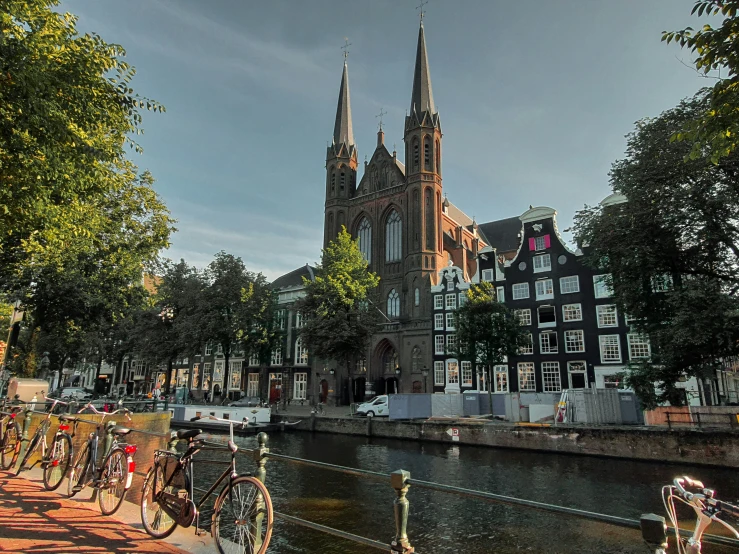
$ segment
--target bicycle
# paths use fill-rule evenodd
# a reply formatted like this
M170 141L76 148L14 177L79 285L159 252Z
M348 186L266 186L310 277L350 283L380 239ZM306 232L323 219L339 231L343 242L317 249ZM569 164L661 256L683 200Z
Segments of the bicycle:
M116 426L112 428L113 440L109 450L103 454L103 460L101 464L97 463L98 453L99 434L103 428L105 417L114 415L122 411L130 422L129 411L123 407L113 412L100 412L89 402L79 413L87 409L103 417L96 427L96 431L90 433L86 443L73 464L69 474L67 496L72 497L90 484L98 492L98 500L101 511L104 515L114 514L120 507L127 491L130 489L135 468L134 456L138 447L118 440L130 433L131 429Z
M715 491L704 487L702 482L684 476L673 480L673 484L662 488L662 497L664 505L675 532L677 550L678 554L701 554L701 540L704 533L714 521L719 523L728 529L735 537L739 539L739 532L731 525L718 516L725 515L739 521L739 506L715 499ZM647 545L657 554L666 554L668 546L667 528L665 518L654 514L644 514L641 519L642 535ZM675 500L692 507L696 515L696 523L692 536L687 539L681 538L679 530L678 519L675 507ZM696 492L691 492L686 489L691 489Z
M21 447L21 430L16 418L21 409L21 406L12 406L10 412L0 411L0 468L7 471L16 463Z
M59 420L59 425L50 449L48 446L46 436L50 427L54 408L58 405L67 405L58 399L52 399L44 396L45 400L52 402L51 409L45 413L46 417L42 420L28 444L27 448L16 472L16 476L26 469L30 469L39 462L43 469L43 482L46 490L53 491L59 487L68 469L72 455L72 439L68 431L70 421L76 428L76 418L62 415L58 416ZM41 451L41 458L30 466L26 467L28 461L39 447Z
M223 445L196 438L203 432L199 429L177 431L176 438L188 441L186 451L181 455L166 450L156 450L154 464L147 473L142 491L141 512L143 526L150 535L160 539L169 536L177 526L189 527L194 524L198 534L200 509L221 483L226 482L215 501L210 530L220 553L236 553L265 554L270 541L273 524L273 509L270 496L264 484L251 474L238 475L236 471L236 454L238 448L234 441L233 428L235 421L218 418L214 416L206 416L198 419L208 419L230 423L230 439L227 446L231 456L231 461L205 460L204 463L230 465L207 490L202 496L195 504L194 467L193 457L202 450L224 451Z

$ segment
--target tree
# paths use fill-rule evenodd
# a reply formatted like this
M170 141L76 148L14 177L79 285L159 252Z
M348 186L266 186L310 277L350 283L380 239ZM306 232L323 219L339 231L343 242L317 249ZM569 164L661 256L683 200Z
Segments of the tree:
M716 71L716 82L710 90L709 103L706 110L695 114L695 118L684 122L684 126L673 133L673 139L689 141L692 145L688 152L688 157L705 159L705 148L710 150L710 161L716 164L721 157L731 154L737 147L737 138L739 134L739 60L739 18L737 14L739 7L739 0L697 0L691 12L699 17L705 15L720 15L724 18L717 29L707 24L697 31L689 27L680 31L664 32L662 38L666 43L676 42L683 48L687 48L696 55L694 62L696 70L707 76Z
M299 335L313 356L345 365L348 373L352 359L364 355L371 335L375 331L379 313L373 302L374 294L379 283L379 277L368 270L368 264L359 249L358 240L353 240L343 225L341 232L322 252L321 262L317 268L314 281L305 280L306 294L295 306L302 313L304 323Z
M493 367L506 362L508 358L516 355L521 347L525 346L526 339L519 322L510 309L495 299L495 288L491 283L484 281L471 284L467 294L467 302L454 311L455 326L460 352L460 357L473 363L482 365L487 374L488 391L491 411L492 409Z
M111 199L138 178L136 168L125 158L125 145L141 150L131 137L141 132L141 109L163 111L163 106L139 96L129 87L136 70L124 61L125 51L118 45L108 44L98 35L78 35L75 16L54 11L59 0L7 0L0 12L0 168L0 265L7 274L19 271L27 264L44 265L52 263L71 246L93 248L107 226L106 212L99 209L101 199Z
M677 405L683 401L676 383L691 375L703 380L712 375L721 358L736 353L739 336L739 274L736 267L739 262L739 152L721 157L715 164L709 161L710 151L704 150L701 157L689 157L692 146L689 142L670 140L675 132L707 110L712 100L710 91L704 91L655 118L640 121L635 131L628 136L626 157L614 163L610 174L611 186L623 201L596 207L587 207L576 215L576 235L580 244L585 245L587 263L610 274L616 302L622 312L628 314L636 331L649 337L652 357L632 366L626 382L636 389L647 408L666 401Z

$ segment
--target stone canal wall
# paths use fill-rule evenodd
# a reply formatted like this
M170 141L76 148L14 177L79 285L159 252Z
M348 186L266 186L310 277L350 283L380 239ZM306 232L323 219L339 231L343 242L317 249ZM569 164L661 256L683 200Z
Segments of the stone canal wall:
M391 421L387 419L312 417L288 428L296 430L422 441L426 441L584 455L727 467L739 467L739 433L728 430L705 431L688 429L670 430L662 428L634 427L589 427L577 425L551 427L518 425L499 423L467 423L444 421ZM286 420L292 419L281 415Z

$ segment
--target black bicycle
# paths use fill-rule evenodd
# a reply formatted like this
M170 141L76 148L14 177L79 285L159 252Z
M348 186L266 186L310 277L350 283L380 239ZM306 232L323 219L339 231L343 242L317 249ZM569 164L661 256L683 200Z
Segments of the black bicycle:
M98 453L99 435L104 428L103 424L106 417L123 412L129 421L128 409L121 408L113 412L101 412L88 403L81 411L88 410L103 417L97 425L96 431L89 434L87 442L77 457L70 471L68 481L68 496L72 497L89 485L93 486L98 492L98 499L101 512L106 515L110 515L114 513L120 508L126 493L130 488L135 468L133 457L137 451L137 447L120 440L132 430L122 427L113 427L113 440L109 450L103 454L103 462L98 466Z
M144 528L152 537L161 538L169 536L177 526L198 528L201 507L221 484L226 482L215 501L211 529L218 551L223 554L238 553L265 554L270 541L273 524L273 509L270 496L264 484L251 474L238 475L236 471L236 454L238 448L233 439L233 426L236 421L207 416L199 419L210 419L228 423L230 427L230 439L227 447L230 452L230 461L204 460L208 464L225 464L229 466L196 503L194 493L194 456L201 451L224 451L223 445L196 438L203 432L198 429L177 431L177 438L188 441L186 452L181 455L168 451L158 450L155 454L154 465L148 472L143 486L141 502L141 515Z
M17 419L17 414L20 413L21 406L11 406L9 411L0 411L0 468L7 471L16 463L21 447L21 431Z

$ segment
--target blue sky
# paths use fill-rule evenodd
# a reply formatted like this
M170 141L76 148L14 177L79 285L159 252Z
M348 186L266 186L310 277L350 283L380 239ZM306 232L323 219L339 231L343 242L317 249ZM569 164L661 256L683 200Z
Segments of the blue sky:
M326 141L331 139L341 73L344 36L350 40L349 68L354 130L360 161L371 155L376 143L377 113L384 107L385 141L402 155L403 116L409 105L418 25L417 0L96 0L63 0L62 8L79 16L79 30L93 31L127 49L127 61L136 67L135 90L166 105L167 114L145 114L144 154L133 159L157 178L156 187L179 222L167 256L204 267L220 249L241 256L249 268L272 278L319 258L322 241ZM424 22L435 99L443 127L443 186L451 201L480 222L519 215L531 204L557 208L560 230L570 226L575 211L608 195L609 165L624 154L625 137L638 119L659 114L708 83L689 68L690 54L660 42L661 32L697 24L690 14L693 0L430 0Z

